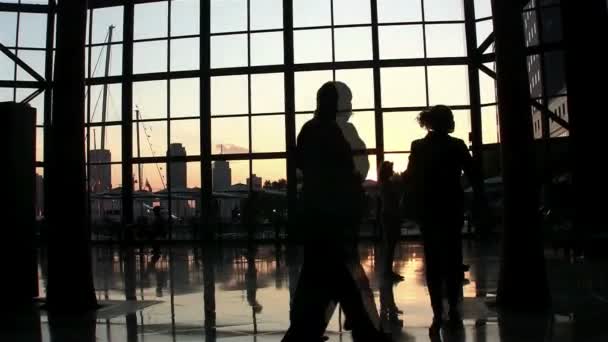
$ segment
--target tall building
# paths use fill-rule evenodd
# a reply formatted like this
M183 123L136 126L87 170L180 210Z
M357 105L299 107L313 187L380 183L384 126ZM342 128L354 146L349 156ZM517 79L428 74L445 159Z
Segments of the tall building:
M212 177L213 185L213 191L223 191L228 189L231 185L231 169L228 161L222 161L220 160L213 163Z
M111 181L111 165L109 164L111 161L111 151L104 149L98 149L96 150L91 150L89 153L89 186L90 191L94 192L103 192L111 190L112 186Z
M567 97L555 97L561 94L566 94L567 90L565 78L565 64L563 52L547 52L542 55L536 54L528 56L527 65L529 77L531 98L539 100L547 97L547 107L566 121L568 120L567 103ZM536 0L538 10L530 10L531 6L527 6L523 16L524 22L525 41L527 46L559 42L562 37L561 8L557 7L551 7L552 1L548 0ZM566 135L568 131L550 119L548 127L543 124L543 116L540 111L536 110L532 113L533 119L534 138L539 139L545 136L552 137Z
M174 161L170 162L170 168L169 185L172 191L176 191L183 190L187 188L187 167L185 159L182 161ZM169 145L169 149L167 152L167 157L186 157L187 155L185 147L180 143L173 143Z
M247 178L247 185L252 187L253 190L258 190L262 189L262 179L261 177L257 177L256 174L252 174L251 177L252 178Z

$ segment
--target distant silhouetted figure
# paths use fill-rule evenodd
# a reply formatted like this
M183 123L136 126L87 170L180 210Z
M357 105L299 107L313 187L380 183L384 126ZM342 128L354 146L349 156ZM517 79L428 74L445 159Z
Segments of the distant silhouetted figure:
M392 162L386 161L382 163L379 173L380 211L380 215L382 227L382 251L384 256L382 265L384 278L399 281L405 279L400 275L393 271L392 267L394 258L394 253L396 245L400 236L401 219L400 202L402 190L402 186L400 178L394 172Z
M482 192L482 179L474 170L472 159L467 147L463 141L450 136L455 126L453 115L447 106L437 106L418 115L418 123L429 131L427 136L412 143L408 167L404 175L406 186L405 202L408 214L417 221L421 229L424 245L427 284L434 316L430 331L431 335L438 334L442 323L443 311L443 286L445 285L450 310L449 315L451 326L462 327L462 319L458 307L462 282L462 257L461 236L464 219L464 194L461 183L462 171L468 177L473 186L475 194L479 196Z
M355 237L362 205L363 190L360 176L355 170L351 149L336 121L338 94L335 82L328 82L321 87L317 94L317 109L314 117L304 125L297 139L296 163L303 176L303 184L300 200L302 238L304 245L304 259L291 310L291 325L282 341L321 341L330 316L334 308L333 303L340 303L341 307L352 324L353 341L381 341L385 338L380 333L372 320L373 311L361 293L361 283L368 283L359 261L355 241Z
M156 205L153 209L154 219L152 225L152 230L153 258L157 261L160 256L160 243L159 239L166 236L166 228L165 221L161 214L161 207Z

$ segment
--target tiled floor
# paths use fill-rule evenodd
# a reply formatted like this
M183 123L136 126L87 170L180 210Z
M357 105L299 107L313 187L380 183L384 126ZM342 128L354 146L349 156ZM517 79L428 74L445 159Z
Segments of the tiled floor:
M106 305L95 316L54 320L50 322L43 310L32 325L41 329L24 329L18 334L0 333L0 341L215 341L280 341L288 325L290 294L294 289L301 260L301 251L282 245L259 245L251 249L234 243L213 248L194 246L174 246L164 248L160 260L154 263L149 249L108 247L96 247L93 251L95 284L99 302ZM465 262L472 266L467 275L468 283L463 287L464 301L465 333L456 337L445 336L444 340L487 342L494 341L608 341L608 327L601 324L607 322L608 304L603 296L607 287L604 265L583 261L569 262L548 252L547 256L550 282L555 303L553 313L547 317L498 314L484 303L492 297L497 285L499 263L497 243L464 242ZM406 278L392 288L397 307L404 312L397 319L383 321L384 330L392 332L395 341L429 341L428 329L432 316L424 280L423 253L420 243L403 242L397 247L395 269ZM368 277L378 306L380 294L375 258L376 249L372 243L361 243L360 248L361 263ZM351 341L350 333L341 333L341 315L334 313L327 334L331 341ZM210 319L205 330L205 304L212 309L211 298L215 303L215 326ZM46 276L44 259L42 259L40 289L43 297ZM137 301L124 301L128 295L137 297Z

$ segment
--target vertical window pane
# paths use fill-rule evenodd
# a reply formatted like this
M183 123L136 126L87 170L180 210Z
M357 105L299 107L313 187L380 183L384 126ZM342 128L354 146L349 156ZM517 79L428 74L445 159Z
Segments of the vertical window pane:
M283 9L281 0L251 0L250 10L251 28L253 30L278 29L283 27Z
M217 115L245 114L248 113L248 83L246 75L235 75L233 76L212 77L211 82L211 115Z
M382 68L381 73L382 101L383 107L395 107L426 106L426 87L424 67L400 67L398 68Z
M352 109L365 109L374 107L373 69L345 69L345 70L336 70L336 81L344 82L348 87L352 94L351 105L352 103Z
M110 50L110 63L108 76L117 76L122 74L122 44L110 44L112 45L96 46L92 47L91 52L92 57L91 64L91 77L105 77L105 68L107 52L108 47Z
M111 7L94 9L92 13L92 44L107 42L107 36L110 26L114 26L112 41L118 42L123 40L123 6L117 6L115 7Z
M295 101L296 111L311 111L316 109L316 95L319 88L325 83L332 80L332 72L328 70L321 70L323 71L296 72L294 77L295 89Z
M479 70L480 88L480 96L482 104L492 103L496 103L496 81L492 78L483 72Z
M477 18L488 17L492 16L492 7L491 0L474 0L475 12L475 17Z
M36 138L35 157L35 161L39 162L43 162L44 160L44 129L37 126L36 131Z
M407 25L403 26L379 26L379 40L380 58L383 59L420 58L424 58L424 46L422 26L420 25Z
M167 125L166 121L154 121L150 122L133 122L133 156L150 157L159 157L166 156L167 150ZM138 144L137 139L138 137L137 132L139 129L139 139L140 149L139 152L137 146Z
M243 34L234 35L211 36L211 68L222 68L247 66L248 62L247 58L247 35Z
M46 46L46 34L47 16L46 14L32 13L21 13L20 16L19 30L18 45L21 47L39 47L41 48Z
M284 74L280 73L275 73L273 74L255 74L251 76L251 100L252 104L251 113L271 113L284 112L285 108L284 95Z
M468 105L470 102L468 90L468 70L467 66L433 66L428 68L429 96L430 106L441 104L448 105Z
M420 127L419 123L417 121L418 112L386 112L383 116L384 149L389 152L394 151L410 151L412 141L422 138L426 135L426 130Z
M134 10L134 39L142 39L166 37L168 34L168 1L160 1L159 2L136 4Z
M493 21L490 19L478 22L476 26L476 30L478 46L480 46L490 34L494 32L493 25ZM492 51L492 48L490 48L485 52Z
M294 27L324 26L331 24L331 6L329 0L293 0L293 17Z
M328 29L322 29L318 30L298 30L294 32L294 63L300 63L329 62L332 60L332 52L331 31Z
M166 109L167 111L167 81L163 80L159 81L133 82L133 107L139 109L139 119L167 118ZM138 120L134 111L134 119Z
M463 0L424 0L424 11L425 21L433 21L456 20L464 20Z
M45 70L45 64L46 53L43 51L23 50L19 50L16 55L41 76L44 76ZM31 81L35 81L35 78L19 66L17 69L17 80Z
M167 182L166 171L166 163L149 163L145 164L133 164L133 174L137 176L134 177L137 181L134 188L138 189L141 184L142 191L150 191L155 192L165 190ZM159 205L159 198L150 193L140 193L133 196L139 198L146 197L147 205L151 207L153 203L151 202L158 202L155 204ZM138 206L134 204L134 209L142 208L141 203ZM139 179L140 170L141 168L141 179ZM151 213L147 212L149 216ZM147 187L148 183L150 187Z
M211 0L211 32L214 33L224 32L247 31L247 0Z
M170 109L171 110L170 114L171 118L180 117L200 117L200 95L199 78L189 78L187 79L174 79L170 81L171 90Z
M255 33L251 34L251 66L266 65L275 65L284 63L283 52L283 32L272 32L270 33Z
M171 36L177 36L199 34L200 30L200 22L199 18L200 14L200 1L196 0L174 0L170 2L171 8Z
M376 144L375 139L375 118L373 112L361 111L363 112L352 112L350 117L342 115L338 116L338 122L346 139L349 143L353 151L358 151L368 149L375 148Z
M15 64L12 60L7 57L4 53L0 53L0 80L14 80L15 74L14 70Z
M107 122L120 121L122 117L122 86L121 83L107 84L106 115L105 121ZM90 87L90 93L87 95L90 96L91 103L89 120L93 123L102 122L103 120L103 85L95 85Z
M232 160L228 161L231 172L231 190L240 190L247 189L248 192L248 187L246 186L250 173L250 162L245 160ZM236 205L240 207L240 203ZM233 208L231 206L230 210Z
M377 0L378 12L378 20L380 23L389 22L407 22L422 21L421 0Z
M199 50L200 52L199 42L199 38L190 38L186 39L175 39L171 40L171 61L170 65L171 71L196 70L200 69Z
M89 161L93 163L121 162L122 158L122 153L121 134L122 130L120 125L110 125L108 126L94 126L89 129L90 149L89 154ZM105 133L105 140L102 146L102 138ZM101 158L108 158L106 159L99 159Z
M262 184L266 185L264 188L277 191L286 191L286 159L269 159L265 160L252 160L252 173L262 178Z
M497 108L496 106L482 107L482 140L483 144L489 144L496 143L500 140L498 138L499 134L498 130L499 126Z
M371 29L367 27L359 27L355 28L343 28L335 30L335 61L345 61L368 60L372 59L372 46Z
M443 25L425 25L427 44L427 57L457 57L466 56L466 49L464 25L458 24L447 24Z
M0 12L0 21L1 25L0 34L0 40L5 46L10 47L16 46L15 37L16 37L17 21L17 13L13 12Z
M337 25L360 24L371 23L370 0L333 0L334 12L334 24Z
M268 116L253 116L251 120L252 128L251 126L252 136L252 152L256 153L265 152L285 152L285 120L283 115L270 115Z
M0 88L0 102L9 102L14 100L13 95L13 89L11 88ZM37 114L37 118L39 116L38 112ZM2 79L1 76L0 79ZM0 64L1 66L1 62Z
M451 135L456 138L460 139L468 146L470 146L470 138L469 138L471 130L471 124L470 122L471 114L469 110L454 110L453 112L455 123L455 130Z
M200 155L200 120L171 120L171 144L177 143L181 144L185 150L187 156L196 156Z
M213 149L213 154L240 154L249 152L249 125L247 117L237 117L233 118L212 118L211 123L211 137Z
M160 72L167 72L167 43L166 39L161 41L155 41L135 43L133 45L133 73L136 74Z

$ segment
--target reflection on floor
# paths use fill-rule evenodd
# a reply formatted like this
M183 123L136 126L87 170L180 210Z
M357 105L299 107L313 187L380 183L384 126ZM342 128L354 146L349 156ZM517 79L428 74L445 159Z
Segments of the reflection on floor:
M249 246L232 244L228 246L175 246L163 248L161 257L154 257L150 248L95 247L93 251L95 284L99 301L106 306L93 317L50 321L44 311L37 317L29 334L10 335L0 332L0 341L56 341L51 336L67 334L66 340L133 341L280 341L288 325L290 295L295 288L302 255L299 249L282 245L265 245ZM554 302L553 312L547 317L537 316L523 317L497 313L485 304L495 293L499 270L498 243L492 242L482 243L465 240L464 249L465 263L471 264L463 290L464 297L463 306L465 332L457 341L608 341L608 327L597 323L605 322L608 311L605 265L588 261L569 262L551 251L546 253ZM382 323L384 330L392 332L396 341L429 341L428 330L432 315L424 279L423 254L422 246L416 242L403 242L397 246L395 268L406 279L392 287L396 307L404 313L383 315ZM372 242L360 244L361 262L370 281L378 307L383 296L376 266L377 249ZM332 319L327 332L330 341L351 341L350 334L341 330L342 315L337 312ZM45 261L43 257L40 264L40 296L44 296L46 273ZM324 286L321 278L318 286Z

